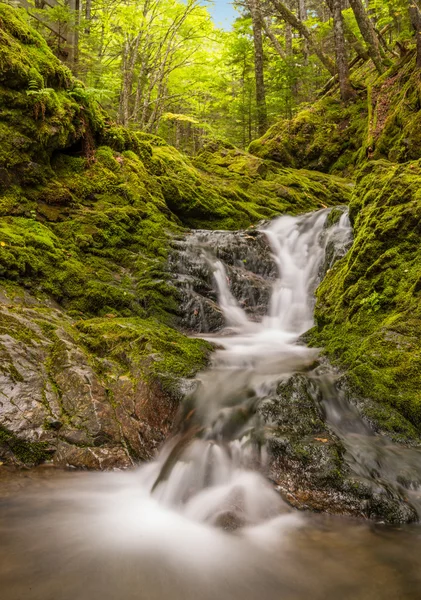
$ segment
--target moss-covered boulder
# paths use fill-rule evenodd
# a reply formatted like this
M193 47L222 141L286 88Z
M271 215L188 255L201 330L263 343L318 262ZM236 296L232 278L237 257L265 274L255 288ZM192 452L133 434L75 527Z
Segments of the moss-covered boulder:
M281 120L268 130L264 136L251 144L248 151L259 157L276 161L286 167L312 169L330 173L351 174L367 159L385 159L400 163L421 158L421 88L419 72L415 65L415 55L410 51L401 59L397 61L380 77L369 63L354 72L352 78L358 92L357 99L345 106L340 100L339 92L335 89L309 107L305 107L290 120Z
M368 110L364 92L363 91L357 101L345 107L337 96L323 98L308 108L301 110L292 120L281 120L271 127L263 137L251 143L249 151L259 157L276 161L285 167L302 168L325 172L336 173L351 172L357 160L359 152L365 137Z
M0 381L2 396L0 435L0 459L19 465L31 465L51 459L55 465L91 468L107 468L127 466L140 459L149 460L170 432L182 393L182 382L204 366L211 347L202 340L188 338L154 319L105 317L86 320L75 320L46 298L37 299L22 290L10 286L0 292Z
M362 409L368 419L397 439L418 441L421 433L421 346L420 342L421 320L421 258L419 241L421 232L421 162L417 161L399 165L384 161L370 162L360 171L350 207L350 213L354 223L355 241L349 253L332 267L317 293L318 300L316 309L317 327L313 332L314 343L325 347L328 354L336 363L347 369L347 376L353 395L371 402L362 402Z

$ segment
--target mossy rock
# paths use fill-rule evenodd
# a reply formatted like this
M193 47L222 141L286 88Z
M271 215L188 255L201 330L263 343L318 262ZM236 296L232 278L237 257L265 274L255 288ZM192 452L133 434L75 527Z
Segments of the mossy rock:
M382 161L369 163L361 169L350 207L350 213L354 223L355 240L350 252L330 270L317 293L316 317L318 326L313 332L313 343L325 346L326 351L333 360L346 368L351 383L363 398L370 398L384 407L389 406L403 417L399 420L394 412L388 415L384 408L378 414L383 427L398 436L413 427L421 434L421 347L420 342L421 320L421 284L420 271L421 259L419 239L421 232L421 197L420 193L421 167L420 161L399 165ZM370 409L366 416L374 418L374 411Z
M336 173L352 172L357 161L359 149L363 143L366 130L367 103L363 93L355 103L344 106L338 98L329 96L320 100L309 108L302 110L291 120L282 120L271 127L263 137L251 143L248 151L261 158L273 160L286 167L302 168L325 172Z

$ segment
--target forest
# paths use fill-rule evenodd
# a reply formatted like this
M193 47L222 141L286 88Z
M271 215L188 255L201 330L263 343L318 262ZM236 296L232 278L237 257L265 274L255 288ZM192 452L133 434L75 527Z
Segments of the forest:
M85 84L86 92L98 101L119 124L158 135L178 148L194 154L208 138L224 139L243 149L281 118L291 118L303 104L309 105L331 88L338 73L342 99L349 102L356 93L349 80L356 68L369 60L380 75L412 47L419 28L419 10L416 4L409 7L407 1L370 2L368 7L362 2L339 3L301 0L297 2L247 1L234 3L239 14L230 31L219 30L210 18L209 2L152 0L143 2L78 2L76 8L61 0L52 5L39 1L29 10L33 24L42 34L58 57L68 63L75 76ZM69 38L76 46L69 50Z
M10 0L0 2L0 540L0 587L5 600L116 600L202 600L415 599L421 596L421 196L421 2L415 0Z

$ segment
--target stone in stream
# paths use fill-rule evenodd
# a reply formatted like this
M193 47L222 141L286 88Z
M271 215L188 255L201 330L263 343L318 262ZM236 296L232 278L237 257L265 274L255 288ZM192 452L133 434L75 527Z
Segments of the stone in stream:
M296 508L366 517L393 523L401 523L417 521L417 514L401 486L380 485L367 473L354 471L345 442L335 432L331 425L326 423L326 413L323 386L314 375L298 374L278 385L276 392L259 406L259 412L268 426L269 476L285 499ZM354 414L352 419L359 419Z
M273 285L277 275L277 268L265 235L259 230L252 228L245 231L202 231L190 232L184 239L173 241L174 248L169 261L169 269L173 276L180 296L179 323L182 328L192 332L201 333L215 332L223 328L226 323L223 313L217 303L217 289L214 279L212 260L217 259L223 262L230 290L239 305L252 320L258 320L267 313Z

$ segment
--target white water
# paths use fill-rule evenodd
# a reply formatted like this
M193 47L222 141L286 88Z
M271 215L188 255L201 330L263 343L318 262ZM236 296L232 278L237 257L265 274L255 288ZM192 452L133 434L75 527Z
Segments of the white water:
M259 401L266 396L277 382L311 365L317 356L317 351L297 342L300 335L313 325L314 293L328 242L334 237L343 243L350 233L349 222L345 213L337 225L329 229L324 229L329 210L299 217L282 217L274 221L264 230L272 249L280 274L274 287L268 315L259 322L251 321L232 295L223 262L214 260L214 274L219 293L219 303L224 313L229 330L209 339L223 347L215 353L212 367L198 377L199 384L195 397L193 424L187 424L183 433L168 444L156 461L143 470L141 476L146 486L154 485L153 496L162 504L194 520L227 528L260 523L283 512L287 512L287 508L259 471L264 470L266 458L261 424L255 414Z

